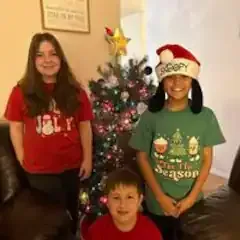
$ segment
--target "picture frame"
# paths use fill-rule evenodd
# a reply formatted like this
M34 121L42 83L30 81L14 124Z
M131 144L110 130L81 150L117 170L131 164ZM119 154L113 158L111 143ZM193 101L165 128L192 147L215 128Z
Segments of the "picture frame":
M43 29L57 31L71 32L82 33L90 33L90 19L89 0L40 0L41 14L42 25Z

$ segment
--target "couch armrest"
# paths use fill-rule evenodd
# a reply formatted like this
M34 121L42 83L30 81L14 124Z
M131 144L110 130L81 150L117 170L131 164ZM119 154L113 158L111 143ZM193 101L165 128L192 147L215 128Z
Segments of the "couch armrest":
M50 201L46 195L36 190L23 189L17 196L1 206L0 213L2 217L2 222L0 225L0 238L5 237L5 239L17 240L22 239L26 240L51 239L61 239L60 236L70 236L70 220L69 216L67 212L62 206Z
M212 194L205 199L195 205L192 209L182 216L183 231L188 235L193 237L190 239L197 240L201 240L205 239L214 240L232 240L239 239L240 233L239 221L240 211L240 195L236 192L227 186L223 186L218 189Z

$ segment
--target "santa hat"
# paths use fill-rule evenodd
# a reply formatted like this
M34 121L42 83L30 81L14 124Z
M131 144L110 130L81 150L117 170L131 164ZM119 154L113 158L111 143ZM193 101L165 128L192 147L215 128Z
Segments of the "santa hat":
M198 77L200 70L200 63L192 53L186 49L179 45L173 44L168 44L159 48L156 52L159 57L160 61L158 65L156 67L156 73L160 82L164 78L168 76L179 74L183 75L188 76L194 79L198 79Z

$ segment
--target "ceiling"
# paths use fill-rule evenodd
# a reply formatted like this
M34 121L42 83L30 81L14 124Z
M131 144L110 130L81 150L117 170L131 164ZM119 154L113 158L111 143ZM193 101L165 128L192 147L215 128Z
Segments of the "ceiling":
M144 5L144 0L120 0L121 6L121 17L122 17L135 13L143 11Z

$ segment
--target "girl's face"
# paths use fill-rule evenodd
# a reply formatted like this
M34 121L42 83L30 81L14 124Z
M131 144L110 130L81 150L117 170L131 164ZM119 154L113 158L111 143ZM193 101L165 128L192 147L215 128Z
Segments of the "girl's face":
M36 68L39 73L43 76L43 80L46 81L54 81L57 74L58 73L61 66L61 61L57 54L55 49L53 45L48 41L43 41L40 45L38 50L36 54L35 63Z
M167 93L168 97L169 97L175 100L181 100L185 98L188 98L188 94L191 88L192 82L192 78L182 75L173 75L167 77L163 79L164 91Z

